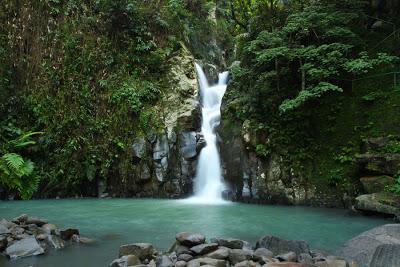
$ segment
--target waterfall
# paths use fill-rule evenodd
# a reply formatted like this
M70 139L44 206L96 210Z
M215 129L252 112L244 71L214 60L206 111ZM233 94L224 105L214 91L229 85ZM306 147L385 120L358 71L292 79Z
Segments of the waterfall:
M204 73L202 68L196 63L196 70L198 75L202 107L202 123L201 130L207 145L201 150L195 179L194 192L194 197L189 198L189 202L206 203L212 204L225 202L222 198L222 193L224 186L222 180L220 158L217 146L217 137L215 133L215 129L219 125L221 117L221 113L220 109L222 100L227 87L228 77L228 72L219 73L218 82L216 85L210 86Z

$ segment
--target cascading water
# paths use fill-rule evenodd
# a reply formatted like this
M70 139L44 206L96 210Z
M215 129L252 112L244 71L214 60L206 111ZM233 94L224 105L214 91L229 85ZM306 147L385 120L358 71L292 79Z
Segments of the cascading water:
M204 73L202 68L196 63L196 70L198 75L202 105L202 133L206 142L206 146L201 151L197 168L197 173L195 178L194 197L187 199L191 202L198 203L206 203L213 204L226 202L222 198L222 192L224 188L221 175L221 167L219 153L217 146L217 140L215 130L220 123L221 113L220 109L222 100L227 87L228 77L228 72L219 73L218 82L216 85L210 86Z

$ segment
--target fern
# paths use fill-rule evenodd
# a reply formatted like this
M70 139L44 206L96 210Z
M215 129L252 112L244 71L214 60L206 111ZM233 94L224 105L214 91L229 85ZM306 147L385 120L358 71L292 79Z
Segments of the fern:
M4 155L3 154L2 158L5 162L10 171L15 173L17 176L21 177L22 169L23 164L24 166L24 159L19 155L15 153L8 153Z

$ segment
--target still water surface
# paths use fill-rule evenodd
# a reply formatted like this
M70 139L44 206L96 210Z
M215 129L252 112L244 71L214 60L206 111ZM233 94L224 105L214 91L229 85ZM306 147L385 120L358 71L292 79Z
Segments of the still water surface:
M265 235L274 235L284 238L306 240L311 247L328 251L333 251L347 240L368 229L387 223L387 220L371 217L351 216L345 210L302 207L253 205L236 203L221 205L211 205L189 204L181 201L152 199L112 199L108 200L90 199L78 200L43 200L0 202L0 218L10 219L23 213L47 219L61 228L71 227L80 229L81 235L97 240L95 244L87 246L77 245L55 252L48 256L40 256L12 261L7 261L0 257L0 266L5 267L35 266L42 267L92 267L107 266L118 254L118 249L121 244L139 242L150 242L159 250L167 250L174 241L175 234L182 231L190 231L203 233L207 238L216 237L231 237L246 240L254 244L261 237Z

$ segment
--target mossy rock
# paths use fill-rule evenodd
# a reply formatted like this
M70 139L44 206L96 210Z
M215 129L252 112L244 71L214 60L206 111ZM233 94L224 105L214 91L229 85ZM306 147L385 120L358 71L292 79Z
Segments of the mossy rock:
M362 211L370 212L388 215L398 216L400 213L400 196L391 193L383 192L378 193L368 194L358 196L356 199L355 208Z
M382 176L368 176L360 178L360 180L363 186L365 192L370 194L372 193L376 193L384 191L386 187L392 186L395 184L395 180L393 177L385 175L380 175Z

